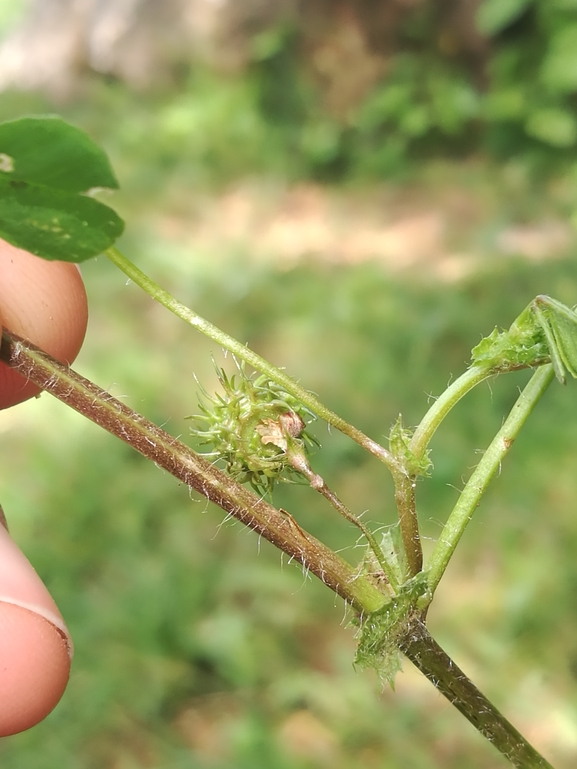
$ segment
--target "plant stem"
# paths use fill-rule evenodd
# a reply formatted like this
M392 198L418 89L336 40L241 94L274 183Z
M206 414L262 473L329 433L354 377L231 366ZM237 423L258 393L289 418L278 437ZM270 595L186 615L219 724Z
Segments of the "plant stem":
M302 452L292 452L288 450L287 455L293 467L297 470L308 480L311 487L325 498L341 516L354 525L361 531L385 575L393 591L397 591L400 585L395 570L388 562L374 535L366 525L355 515L349 509L330 488L322 477L313 471L307 459Z
M414 476L395 472L393 476L395 487L395 499L398 511L401 535L410 577L414 576L422 570L423 562L423 556L416 507L415 487L416 483Z
M409 449L418 461L425 456L429 442L439 425L456 403L479 382L491 375L490 368L471 367L438 397L415 431L409 443ZM423 556L416 508L415 487L416 478L412 473L402 472L392 469L395 486L395 498L398 511L403 544L410 576L415 576L423 569Z
M537 752L513 726L474 685L430 635L424 623L419 618L412 618L399 642L399 648L411 661L433 684L473 725L476 729L518 769L554 769L551 765Z
M26 378L122 440L190 487L196 490L300 563L354 608L361 616L382 609L388 599L376 586L323 544L302 529L290 515L278 510L219 470L178 440L95 385L26 341L4 330L0 350L0 359ZM475 687L431 637L423 623L417 618L411 618L397 642L400 649L455 707L497 748L519 769L553 769ZM551 381L552 372L542 389Z
M285 515L211 464L201 456L166 432L95 385L26 341L5 330L0 349L0 359L34 383L128 444L181 481L215 503L301 564L361 613L371 612L381 607L388 599L375 586L335 553L295 524L291 516Z
M348 436L392 469L401 470L400 464L389 451L326 407L311 393L279 369L271 364L249 348L224 332L175 299L172 295L163 289L138 268L115 247L111 247L103 253L135 283L153 298L177 316L235 355L272 380L283 387L312 411L328 423Z
M552 364L547 364L535 372L517 400L507 418L481 459L464 488L444 527L432 553L428 564L431 593L435 590L463 533L489 483L514 441L521 428L538 401L542 396L554 377L554 370Z
M417 459L423 458L429 443L438 427L449 412L470 390L482 381L496 373L491 368L474 366L466 371L437 398L422 420L412 436L409 447Z

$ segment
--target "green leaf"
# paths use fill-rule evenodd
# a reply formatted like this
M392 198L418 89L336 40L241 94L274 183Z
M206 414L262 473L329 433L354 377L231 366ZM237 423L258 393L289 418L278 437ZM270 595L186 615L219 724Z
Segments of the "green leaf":
M525 126L527 134L556 147L571 147L577 140L577 121L573 113L567 110L550 108L535 111L530 116Z
M476 17L477 27L482 34L489 35L493 35L500 32L517 19L530 4L532 4L533 0L486 0L478 9Z
M484 104L483 114L488 120L495 121L517 121L523 118L527 111L527 96L521 87L516 85L512 87L506 86L498 86L486 95L483 100Z
M103 150L81 130L68 124L58 116L23 117L17 120L0 123L0 153L3 157L4 162L1 168L11 179L25 181L68 192L82 193L94 188L118 189L118 184L108 159ZM6 173L9 166L13 169Z
M0 124L0 236L14 245L46 259L80 262L90 258L110 247L123 231L124 222L112 209L84 194L96 188L119 188L106 154L83 131L68 124L57 116L25 117Z
M0 236L14 245L43 258L75 262L84 261L100 253L113 244L123 231L124 223L112 209L89 197L70 194L62 191L18 181L9 181L0 177Z
M577 378L577 314L575 310L546 295L539 295L534 301L531 306L539 324L542 328L547 340L551 359L558 379L561 383L565 384L564 367L575 378Z
M553 91L568 93L577 91L577 24L570 24L558 30L551 39L548 50L541 69L541 78L544 84Z

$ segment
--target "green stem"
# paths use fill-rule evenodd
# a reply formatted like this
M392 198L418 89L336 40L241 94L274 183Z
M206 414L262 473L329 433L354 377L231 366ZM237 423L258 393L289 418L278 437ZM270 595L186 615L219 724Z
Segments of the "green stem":
M395 499L398 511L401 535L410 577L414 576L422 570L423 562L423 555L416 506L415 488L416 484L415 476L394 472L393 476L395 487Z
M285 515L214 466L204 458L144 417L135 412L103 390L26 341L4 330L0 352L0 359L31 381L129 445L182 482L200 493L289 555L290 559L300 563L361 613L371 612L380 608L388 599L368 579L361 577L353 567L295 523L292 517Z
M444 527L431 555L428 566L431 592L435 590L462 535L491 479L497 470L529 415L551 382L554 376L553 366L549 363L535 372L513 407L509 415L479 462L462 492Z
M388 562L374 535L366 525L356 516L348 508L330 488L322 477L313 471L308 460L301 451L291 451L289 447L287 455L292 466L300 472L309 482L311 488L321 494L334 508L337 512L361 531L367 541L387 579L393 591L397 591L400 585L395 569Z
M389 451L326 407L311 393L283 372L244 345L215 326L178 301L169 293L163 289L138 268L115 247L111 247L104 252L107 257L134 282L153 298L177 316L235 355L272 380L283 387L312 411L325 421L351 438L393 470L400 471L400 465Z
M414 617L409 623L399 642L399 647L410 660L457 709L471 722L474 727L518 769L554 769L475 686L431 636L423 622Z
M439 425L453 407L467 392L484 379L491 375L488 368L471 367L438 397L415 431L409 443L409 448L417 461L424 457L431 439ZM416 507L415 488L415 475L392 470L395 486L395 498L398 511L403 544L410 576L414 576L422 570L423 558Z
M452 408L475 386L496 373L490 368L473 366L466 371L437 398L416 429L410 441L409 448L418 460L423 457L436 430Z
M122 440L190 487L195 489L261 535L317 576L325 584L349 603L362 615L370 614L383 608L388 599L379 589L323 544L304 531L291 516L278 510L236 482L179 441L93 384L26 341L4 330L0 350L0 359L26 378ZM413 618L398 640L399 648L474 726L519 769L553 769L473 685L431 637L422 622ZM532 382L541 374L551 372L537 372ZM540 390L550 382L551 374Z

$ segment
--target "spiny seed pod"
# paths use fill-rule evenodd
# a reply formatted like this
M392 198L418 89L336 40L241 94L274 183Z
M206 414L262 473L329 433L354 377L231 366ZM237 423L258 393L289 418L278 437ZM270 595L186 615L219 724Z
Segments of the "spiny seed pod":
M211 397L204 390L199 404L202 414L192 417L199 426L192 431L202 445L208 445L214 448L204 456L224 462L227 472L241 483L248 482L260 494L270 493L277 481L295 481L300 474L294 466L296 456L304 456L309 447L317 441L305 432L306 424L314 419L314 415L295 398L265 375L254 378L246 374L243 364L237 364L239 373L229 377L222 369L216 369L223 392Z

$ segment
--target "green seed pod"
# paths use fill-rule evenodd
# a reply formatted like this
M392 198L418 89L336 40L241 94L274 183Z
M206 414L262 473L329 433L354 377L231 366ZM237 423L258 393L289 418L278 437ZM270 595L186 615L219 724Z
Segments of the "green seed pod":
M198 426L191 431L203 444L214 447L204 456L222 461L230 475L242 483L248 482L260 494L270 493L277 481L295 481L300 475L291 463L291 457L296 453L306 452L316 441L306 433L306 423L315 419L314 415L295 398L263 374L254 378L246 374L244 365L237 363L238 373L229 377L223 370L216 368L222 392L210 397L204 390L199 405L202 413L192 417Z

